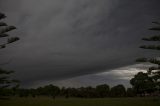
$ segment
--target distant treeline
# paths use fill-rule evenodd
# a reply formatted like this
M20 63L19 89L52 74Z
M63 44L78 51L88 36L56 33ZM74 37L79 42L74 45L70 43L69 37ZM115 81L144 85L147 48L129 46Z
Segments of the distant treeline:
M4 89L1 93L2 96L13 96L26 97L30 96L34 97L41 96L48 96L53 98L58 97L63 97L67 98L71 97L86 98L98 98L115 97L133 97L137 94L133 91L135 90L131 88L126 89L123 85L118 85L110 88L109 85L105 84L103 84L95 87L87 86L89 87L72 88L66 88L64 87L60 88L57 86L52 85L48 85L43 87L41 87L34 89Z

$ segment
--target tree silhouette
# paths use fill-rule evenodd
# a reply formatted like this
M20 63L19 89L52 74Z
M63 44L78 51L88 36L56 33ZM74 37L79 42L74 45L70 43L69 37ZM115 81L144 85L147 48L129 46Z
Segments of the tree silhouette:
M98 97L108 97L109 96L109 92L110 90L109 85L105 84L101 85L96 86L96 91L98 95Z
M152 63L158 66L153 66L148 69L148 75L150 75L150 79L151 77L155 85L155 87L157 90L158 92L160 89L160 58L158 57L154 57L152 58L140 58L135 61L140 62L147 62ZM160 39L160 32L159 34L160 30L160 22L152 22L155 26L149 29L149 30L156 31L157 33L157 35L152 35L154 36L142 38L142 40L149 42L152 42L159 43ZM158 44L155 44L151 45L144 45L140 46L140 48L145 49L155 50L159 51L160 49L160 45Z
M14 26L9 26L5 23L4 22L0 22L0 38L8 38L5 43L1 44L0 45L0 49L2 49L6 47L7 45L12 43L20 39L18 38L20 37L8 37L10 36L6 33L8 32L16 29L16 27ZM0 21L5 18L6 18L5 14L1 13L0 14Z
M126 96L129 97L134 97L135 96L135 92L133 88L127 88L126 92Z
M8 35L7 33L11 31L16 29L16 27L14 26L10 26L5 23L6 22L2 22L2 19L6 18L5 14L1 13L0 14L0 39L2 42L2 44L0 44L0 49L4 49L7 45L17 41L19 40L19 37L10 37L9 33ZM10 79L9 75L14 72L12 71L8 71L0 68L0 96L2 93L3 89L4 89L10 86L11 84L19 82L16 80ZM1 65L3 64L1 63L0 63Z
M120 85L115 86L111 88L110 92L110 96L113 97L124 97L126 95L126 91L124 86L120 84Z
M133 87L133 89L134 89L136 94L141 94L139 95L144 96L145 93L152 93L154 91L155 85L151 77L149 77L147 73L140 72L138 73L134 76L135 77L131 79L130 82Z

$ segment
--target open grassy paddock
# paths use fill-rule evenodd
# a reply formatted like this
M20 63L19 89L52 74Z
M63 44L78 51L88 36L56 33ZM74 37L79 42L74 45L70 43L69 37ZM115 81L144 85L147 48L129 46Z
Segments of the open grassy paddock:
M12 98L9 100L0 100L0 106L160 106L160 98L112 98L96 99L88 99L72 98L67 99L61 98L54 99L45 97L38 97L36 98Z

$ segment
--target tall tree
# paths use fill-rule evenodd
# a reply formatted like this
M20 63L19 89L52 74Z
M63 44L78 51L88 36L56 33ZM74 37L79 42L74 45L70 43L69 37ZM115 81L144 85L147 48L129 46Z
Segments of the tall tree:
M6 24L6 23L2 21L5 17L6 18L5 14L1 13L0 14L0 40L2 41L0 45L0 49L3 49L8 45L19 40L19 37L10 37L9 33L8 35L7 33L11 31L16 29L16 27L14 26L10 26ZM13 71L8 71L0 68L0 96L3 89L8 87L14 83L16 83L19 81L15 80L9 78L11 77L9 77L12 72L13 74ZM0 62L0 65L4 64Z
M151 77L149 77L147 73L140 72L138 73L134 76L135 77L131 79L130 82L133 87L133 89L134 89L136 94L138 94L142 96L146 93L152 93L154 90L155 85Z
M0 13L0 38L7 38L6 42L5 42L1 44L0 45L0 49L2 49L6 47L7 45L12 43L20 39L18 38L20 37L9 37L9 34L6 33L10 31L17 29L16 28L15 26L9 26L4 22L1 21L2 19L6 18L5 14L1 13Z
M148 69L148 73L152 79L155 85L155 89L156 87L157 91L160 91L160 58L158 57L155 57L151 58L141 58L137 59L137 62L148 62L156 65L157 66L153 66ZM155 26L149 29L150 30L151 30L157 33L156 35L152 35L151 37L146 37L141 39L148 42L156 42L152 45L144 45L140 46L140 48L145 49L155 50L159 51L160 49L160 44L159 46L160 38L160 22L152 22Z

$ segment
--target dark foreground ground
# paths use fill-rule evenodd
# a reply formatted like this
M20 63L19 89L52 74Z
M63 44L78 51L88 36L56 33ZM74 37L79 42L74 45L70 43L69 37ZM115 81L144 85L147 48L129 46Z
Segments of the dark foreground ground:
M0 106L160 106L160 98L128 98L113 98L95 99L89 99L71 98L67 99L61 98L54 99L45 97L39 97L35 98L12 98L9 100L0 100Z

